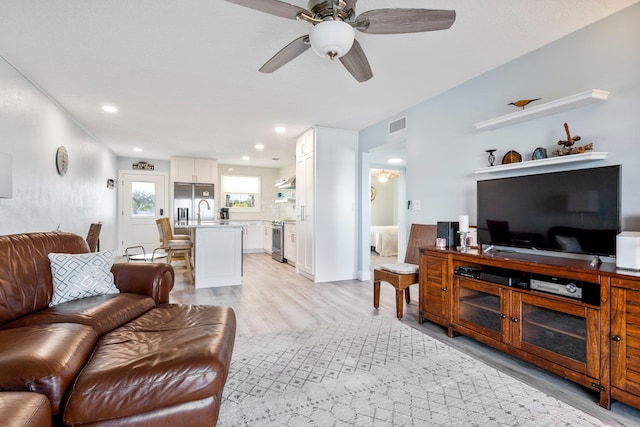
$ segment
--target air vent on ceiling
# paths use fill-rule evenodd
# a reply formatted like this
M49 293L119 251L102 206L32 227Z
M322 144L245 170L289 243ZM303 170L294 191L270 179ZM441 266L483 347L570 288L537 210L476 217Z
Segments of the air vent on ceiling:
M391 122L389 122L389 135L396 134L394 133L400 132L406 129L407 125L407 116L400 118Z

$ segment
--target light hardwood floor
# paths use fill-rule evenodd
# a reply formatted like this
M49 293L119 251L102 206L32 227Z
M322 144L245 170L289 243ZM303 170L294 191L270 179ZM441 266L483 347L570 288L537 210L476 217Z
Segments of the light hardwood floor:
M231 306L237 315L237 336L246 336L266 334L302 328L316 324L372 316L395 317L395 299L393 287L383 284L381 288L381 300L379 310L374 309L372 283L353 280L317 284L295 273L294 267L276 262L268 254L245 254L242 286L200 289L196 290L187 280L186 271L179 261L175 263L176 283L170 299L175 303L201 304ZM412 302L405 308L404 318L400 321L542 391L586 412L608 424L620 426L640 426L640 411L618 402L614 403L610 412L598 406L596 394L586 389L463 336L452 339L448 338L443 328L428 322L418 324L418 284L411 287Z

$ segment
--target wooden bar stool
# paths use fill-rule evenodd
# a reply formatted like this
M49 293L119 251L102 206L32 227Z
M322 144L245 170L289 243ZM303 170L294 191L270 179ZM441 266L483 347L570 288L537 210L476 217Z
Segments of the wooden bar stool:
M392 285L396 291L396 314L398 319L402 319L403 315L403 294L408 305L410 302L410 291L409 287L419 281L419 247L424 246L434 246L437 235L437 225L413 224L412 223L404 263L383 264L379 269L374 269L373 285L374 291L374 308L378 309L380 300L380 282L384 281Z
M170 218L164 217L156 220L160 236L161 244L160 248L166 252L168 259L167 261L170 265L174 259L183 259L187 268L188 277L191 283L194 283L194 275L191 254L193 243L190 239L180 238L175 240L171 227Z

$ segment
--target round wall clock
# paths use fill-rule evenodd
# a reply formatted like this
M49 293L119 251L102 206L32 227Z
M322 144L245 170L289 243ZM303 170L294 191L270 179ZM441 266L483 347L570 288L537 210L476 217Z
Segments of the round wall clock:
M67 150L64 146L60 146L57 150L56 155L56 164L57 170L60 175L65 175L67 172L69 163L69 159Z

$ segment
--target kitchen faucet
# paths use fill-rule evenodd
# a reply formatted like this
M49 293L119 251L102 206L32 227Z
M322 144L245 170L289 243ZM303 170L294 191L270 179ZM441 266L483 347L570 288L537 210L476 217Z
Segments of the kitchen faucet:
M203 199L201 200L200 200L198 204L197 217L197 223L200 224L201 222L201 205L203 202L207 205L207 209L210 210L211 210L211 208L207 200Z

